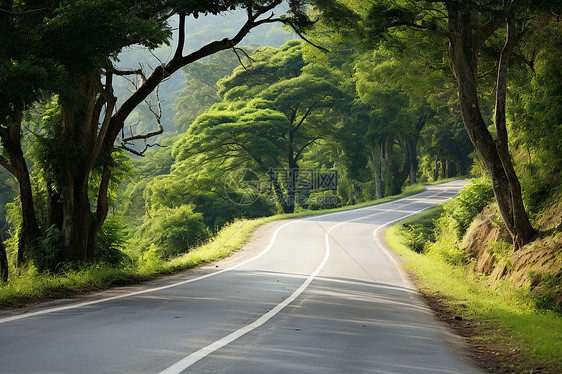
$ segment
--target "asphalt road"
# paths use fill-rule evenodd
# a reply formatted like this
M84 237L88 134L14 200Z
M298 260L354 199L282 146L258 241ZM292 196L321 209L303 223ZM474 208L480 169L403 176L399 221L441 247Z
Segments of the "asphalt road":
M426 192L396 201L355 210L275 223L263 228L255 241L245 250L221 263L145 285L120 289L82 299L59 302L29 309L0 313L0 373L370 373L478 373L463 353L461 342L436 321L397 267L395 257L381 243L381 228L385 225L444 201L458 193L464 182L453 182L430 187Z

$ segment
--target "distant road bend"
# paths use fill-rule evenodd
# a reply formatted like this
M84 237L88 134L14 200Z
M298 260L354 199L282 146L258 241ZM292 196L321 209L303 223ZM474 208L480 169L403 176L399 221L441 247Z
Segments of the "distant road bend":
M73 301L26 310L0 314L0 373L347 373L480 373L464 356L457 339L436 321L416 293L404 279L391 253L381 243L382 227L419 212L455 196L465 182L459 181L429 187L423 193L391 202L359 209L269 224L251 247L260 250L247 249L215 266L196 270L188 275L159 281L146 285L107 292L81 302Z

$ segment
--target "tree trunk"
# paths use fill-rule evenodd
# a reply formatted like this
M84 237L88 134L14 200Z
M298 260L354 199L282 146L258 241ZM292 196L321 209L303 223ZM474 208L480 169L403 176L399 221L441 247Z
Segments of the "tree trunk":
M425 125L427 119L427 115L421 115L413 129L413 133L403 142L404 146L404 152L407 165L408 169L407 173L409 182L409 186L417 183L418 160L417 159L417 145L421 131Z
M370 156L370 163L373 170L374 175L375 189L375 198L380 199L384 197L385 188L384 184L383 167L382 162L383 156L382 158L383 146L382 141L378 140L374 146Z
M267 173L272 183L274 192L278 201L281 206L283 213L294 213L294 205L292 206L293 210L285 197L281 186L273 170L269 169Z
M2 235L0 233L0 282L5 283L8 281L9 270L8 265L6 250L4 244Z
M40 233L34 206L31 181L27 166L21 146L21 131L22 111L18 110L13 118L9 120L7 129L3 129L2 136L3 145L10 157L10 167L9 171L13 174L18 183L22 217L22 224L19 232L18 245L17 262L18 266L23 265L31 255L36 254L38 241Z
M87 258L94 258L95 254L95 248L99 231L103 225L107 216L109 210L108 203L108 196L109 184L112 171L110 167L105 166L103 170L100 184L98 192L96 213L93 217L93 221L90 228L88 244L86 255Z
M536 232L529 222L524 206L521 191L521 187L512 162L509 150L506 120L506 104L507 82L507 74L510 58L514 47L517 42L518 36L514 20L512 16L508 17L506 33L507 36L505 45L501 52L498 67L496 90L495 121L495 125L497 136L496 145L501 162L509 184L509 192L511 195L511 202L513 214L513 222L516 235L513 239L516 249L531 241Z
M495 197L503 220L511 236L516 250L531 240L535 232L529 221L523 205L519 183L513 168L507 147L507 132L498 134L500 138L499 142L505 142L499 148L489 132L482 116L479 106L477 83L477 73L479 46L482 42L482 30L478 13L476 9L459 11L452 2L448 5L449 19L449 55L453 71L459 86L459 98L462 116L465 127L471 140L482 159L490 176ZM505 84L507 73L507 61L503 60L498 67L498 89L502 90L500 79ZM501 111L505 116L505 102L497 97L496 112Z
M62 197L63 217L61 232L63 239L62 261L74 262L88 259L88 243L90 238L91 220L90 200L88 194L88 182L97 157L95 150L99 119L95 110L100 76L96 75L86 75L77 79L73 97L64 98L62 107L64 131L63 140L79 151L79 158L69 153L62 163L65 171L64 180L58 182L64 185Z
M454 177L457 175L457 171L456 164L457 163L449 161L448 164L447 173L447 177L450 178Z

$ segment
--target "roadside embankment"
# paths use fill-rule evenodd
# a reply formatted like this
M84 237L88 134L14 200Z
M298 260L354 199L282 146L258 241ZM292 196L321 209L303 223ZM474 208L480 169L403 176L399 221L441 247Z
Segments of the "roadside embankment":
M560 212L555 203L534 222L540 233L535 241L514 252L494 204L487 205L480 214L476 213L464 230L458 230L463 223L463 212L472 210L461 198L394 225L387 230L386 239L389 245L404 258L405 267L437 316L467 340L476 359L490 372L562 373L562 314L560 310L561 295L560 278L562 266L562 233L556 228ZM465 202L477 202L476 195L472 194Z

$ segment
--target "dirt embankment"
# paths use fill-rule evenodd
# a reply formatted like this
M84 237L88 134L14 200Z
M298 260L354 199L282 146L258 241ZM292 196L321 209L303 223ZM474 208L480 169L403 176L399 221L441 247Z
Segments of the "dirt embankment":
M529 285L536 287L543 274L550 274L556 276L562 273L562 201L541 214L535 225L539 231L538 238L514 253L510 242L510 238L501 221L497 208L493 205L487 207L471 226L464 240L464 247L474 258L474 271L488 275L491 280L507 279L517 286Z

